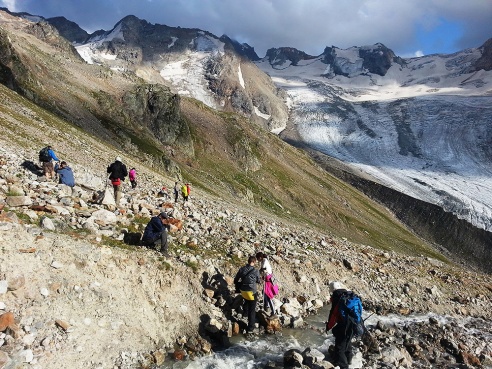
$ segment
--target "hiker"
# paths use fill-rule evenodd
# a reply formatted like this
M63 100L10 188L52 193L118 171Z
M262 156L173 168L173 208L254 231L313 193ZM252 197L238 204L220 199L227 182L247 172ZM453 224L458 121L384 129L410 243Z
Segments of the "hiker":
M59 162L59 160L53 150L51 145L47 145L46 147L42 149L39 153L39 160L42 164L42 166L43 172L47 180L48 179L55 179L55 173L53 161Z
M107 173L110 173L109 179L111 180L111 184L113 185L115 202L118 207L122 195L121 188L121 183L125 178L128 174L126 166L122 162L119 156L115 158L115 160L107 169Z
M136 176L136 170L135 168L131 168L131 170L129 172L129 179L133 190L134 189L135 189L137 185Z
M263 290L263 308L266 312L266 310L270 309L270 315L274 316L276 313L272 299L278 292L278 287L274 283L272 268L266 254L259 252L255 255L260 265L259 271L264 283Z
M167 194L167 189L164 185L159 191L157 194L158 197L169 197L168 192Z
M188 199L188 190L186 184L184 184L181 188L181 193L184 201L185 203Z
M174 202L177 203L179 194L179 189L180 189L177 181L176 180L174 187Z
M334 363L342 369L348 369L353 357L352 346L352 339L354 335L353 327L348 319L342 315L341 307L340 307L343 296L351 292L346 289L344 285L340 282L330 282L329 287L331 295L331 307L326 326L326 333L331 329L335 338ZM362 305L360 305L360 314L362 314Z
M156 249L160 248L160 251L164 256L169 257L168 248L167 231L168 225L166 224L166 220L169 219L169 215L163 211L157 216L152 217L145 229L142 238L142 244L146 246L152 246Z
M187 199L186 199L187 201L191 193L191 188L189 183L186 183L187 193Z
M247 264L239 269L234 279L234 283L238 288L244 300L243 307L243 315L247 315L248 322L246 334L253 334L255 326L256 305L257 299L256 300L257 285L260 281L260 276L258 270L254 267L257 261L256 256L250 256Z
M59 178L59 183L62 184L66 185L73 188L75 186L74 175L72 170L67 164L65 161L61 161L60 165L57 163L54 168L54 171L58 174Z

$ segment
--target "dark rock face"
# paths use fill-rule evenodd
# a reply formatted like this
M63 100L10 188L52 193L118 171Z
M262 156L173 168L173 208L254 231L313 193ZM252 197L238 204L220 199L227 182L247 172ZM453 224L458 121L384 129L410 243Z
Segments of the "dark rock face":
M362 59L362 68L358 71L361 73L365 71L382 76L384 76L393 63L404 65L405 63L402 58L396 56L393 51L382 44L379 43L371 47L364 47L358 48L358 54L360 59ZM322 57L321 61L324 63L332 66L334 74L348 76L349 74L341 68L337 60L337 48L333 47L326 47L321 55Z
M464 220L457 218L454 214L444 211L441 207L414 198L379 184L359 177L349 173L326 168L326 169L360 190L373 199L385 205L405 224L425 239L443 247L451 254L456 261L465 262L474 266L488 273L492 272L492 265L489 260L492 252L492 233L476 227Z
M348 76L348 73L343 72L336 62L336 48L334 47L325 47L325 49L321 55L322 55L322 57L321 61L327 65L331 65L333 69L333 74L338 75Z
M367 69L370 73L377 74L383 77L392 65L393 62L397 62L398 64L402 64L403 62L402 58L397 58L393 51L389 49L381 43L375 45L375 47L369 48L359 48L359 55L363 60L363 68Z
M272 48L268 50L266 54L266 58L268 58L269 63L273 66L280 66L286 62L286 61L290 61L293 66L297 65L299 61L304 60L314 59L316 56L311 56L305 53L294 48L288 47L283 47L279 48Z
M253 61L257 61L260 59L256 53L253 46L252 47L246 43L240 43L236 41L231 39L227 35L222 35L219 40L225 43L225 49L227 50L228 48L235 51L239 55L249 60Z
M189 128L185 121L181 118L179 104L179 95L171 93L168 87L160 85L142 85L136 87L135 90L126 93L122 98L123 104L130 118L134 122L138 122L149 129L160 142L165 145L179 144L188 154L193 155L193 148Z
M63 37L71 42L80 43L84 42L87 38L89 34L81 28L74 22L68 20L64 17L60 16L61 17L56 17L48 18L46 21L58 30L59 34Z
M492 38L486 41L480 48L482 52L482 56L475 62L474 67L474 71L478 71L482 69L486 71L488 71L492 70Z

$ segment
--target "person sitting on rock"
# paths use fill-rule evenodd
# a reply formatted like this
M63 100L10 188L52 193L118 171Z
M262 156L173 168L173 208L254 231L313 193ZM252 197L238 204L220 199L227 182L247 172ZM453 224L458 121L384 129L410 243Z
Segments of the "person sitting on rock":
M62 184L66 185L70 187L74 187L75 185L74 175L72 170L67 164L65 161L61 161L60 165L57 163L54 168L54 171L58 174L59 178L59 183Z
M150 221L145 228L144 233L142 239L142 244L146 246L152 246L156 249L160 248L160 251L164 256L169 257L168 249L167 230L168 225L166 224L166 220L170 218L167 213L163 211L158 216L152 217Z

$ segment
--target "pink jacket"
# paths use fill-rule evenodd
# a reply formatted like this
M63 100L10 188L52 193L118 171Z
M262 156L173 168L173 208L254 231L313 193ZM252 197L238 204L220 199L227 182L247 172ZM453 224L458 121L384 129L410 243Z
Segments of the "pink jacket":
M265 295L271 299L272 298L278 294L279 290L278 285L273 283L272 280L273 274L269 274L265 276L265 284L264 289Z
M129 171L129 180L131 181L135 180L136 176L136 171L132 169L132 170Z

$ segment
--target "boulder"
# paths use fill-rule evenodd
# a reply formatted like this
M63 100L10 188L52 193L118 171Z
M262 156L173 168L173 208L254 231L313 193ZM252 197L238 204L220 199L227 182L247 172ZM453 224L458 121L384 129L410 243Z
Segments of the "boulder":
M28 196L7 196L6 201L7 205L10 207L15 207L28 206L32 205L32 201L30 197Z

